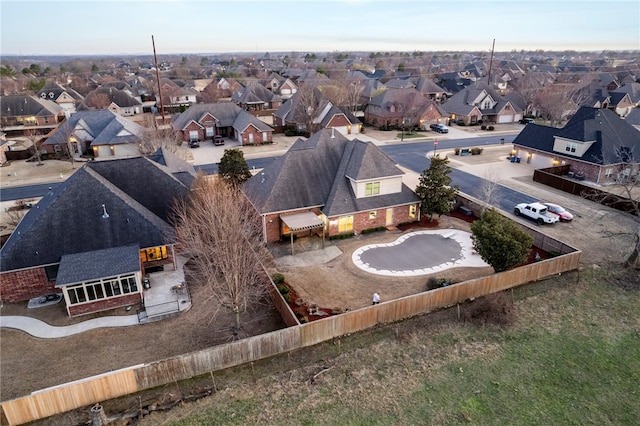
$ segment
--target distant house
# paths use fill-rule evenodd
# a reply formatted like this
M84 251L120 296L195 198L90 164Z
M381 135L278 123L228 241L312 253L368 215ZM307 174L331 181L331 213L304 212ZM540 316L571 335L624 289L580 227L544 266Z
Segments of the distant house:
M178 140L187 142L191 140L202 140L211 139L217 135L234 139L244 144L254 144L273 143L273 129L268 125L230 101L221 103L203 104L194 105L173 118L172 126Z
M82 105L77 110L107 109L118 115L125 117L143 113L143 104L138 100L128 91L114 87L99 87L91 92L86 96Z
M403 127L409 128L416 127L428 129L430 123L442 123L447 122L448 114L440 107L415 89L387 89L372 99L365 108L364 117L365 123L375 126L394 126L398 128Z
M451 117L452 120L458 121L462 120L466 125L472 125L477 124L481 120L485 123L510 123L519 121L523 116L523 111L518 106L489 88L486 84L480 83L479 84L466 87L455 94L444 103L442 107Z
M269 90L280 97L282 99L287 99L291 97L298 89L296 84L290 79L286 77L281 76L273 72L267 79L263 80L262 84Z
M146 269L176 263L174 248L175 238L173 227L169 224L172 205L176 199L186 197L195 174L192 166L160 149L153 158L141 157L89 162L58 187L51 190L25 216L0 251L0 294L4 302L17 302L58 292L63 293L69 316L75 316L138 303L144 299L142 280Z
M65 88L59 84L54 82L49 82L36 94L41 98L50 100L58 104L65 111L69 113L74 113L77 107L84 99L82 95L70 88Z
M11 136L23 135L28 131L32 131L38 134L45 134L57 127L60 122L64 120L65 116L63 108L51 100L34 96L22 95L11 95L0 97L0 114L1 126L0 130Z
M280 97L262 85L257 83L255 84L251 84L238 91L233 93L232 100L239 106L245 110L250 112L266 110L275 110L280 106L282 101Z
M619 117L611 110L586 107L581 107L562 129L532 124L528 124L513 141L517 155L539 168L570 164L572 173L578 174L586 180L599 184L614 183L618 179L638 173L637 165L640 161L640 132L629 123Z
M401 223L419 220L419 198L402 181L403 173L387 155L372 143L349 139L337 132L324 128L306 140L298 139L284 155L279 157L245 183L242 190L259 214L266 242L273 242L296 235L314 233L332 235L355 233L382 226L395 226Z
M45 142L43 146L50 153L63 153L69 156L69 148L72 156L83 155L89 153L96 158L134 156L139 155L139 147L145 128L109 110L90 110L76 112L65 122L58 127Z

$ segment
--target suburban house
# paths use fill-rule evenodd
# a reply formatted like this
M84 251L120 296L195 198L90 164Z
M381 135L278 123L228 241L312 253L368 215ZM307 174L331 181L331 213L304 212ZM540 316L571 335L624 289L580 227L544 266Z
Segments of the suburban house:
M0 109L1 131L6 133L9 136L18 136L23 135L27 132L32 131L38 134L45 134L56 128L60 122L64 120L65 116L63 108L51 100L29 95L11 95L0 97Z
M89 153L96 158L134 156L139 155L139 147L145 128L109 110L91 110L87 111L78 111L58 127L42 145L50 153L64 153L69 156L69 150L73 156L82 155Z
M491 89L484 83L480 83L472 86L468 86L456 93L443 104L442 108L451 116L451 120L458 121L462 120L465 125L473 125L479 123L481 119L485 124L490 123L509 123L518 122L523 116L523 111L511 102Z
M430 123L443 123L447 122L448 115L434 101L430 100L414 88L409 89L387 89L372 99L365 108L364 117L365 123L375 126L394 126L398 128L403 127L409 128L416 127L428 129Z
M77 110L102 109L107 109L121 116L131 116L143 113L143 104L129 92L115 87L100 87L87 94L83 103Z
M264 240L269 243L311 233L331 236L340 234L359 233L364 230L420 220L419 198L402 180L403 173L389 157L374 144L350 139L331 129L322 129L307 140L298 139L283 156L276 159L244 184L242 190L259 214L263 229Z
M245 110L250 112L266 110L276 110L281 104L281 98L259 83L251 84L238 91L233 93L232 97L232 101Z
M223 103L199 104L191 106L187 110L173 118L172 126L178 140L184 141L212 139L215 135L219 135L239 141L242 145L272 143L273 129L268 125L232 102L221 102Z
M296 84L290 79L286 77L281 76L273 72L268 78L264 80L263 85L272 92L277 95L282 99L287 99L291 97L298 89Z
M634 170L633 164L640 163L640 131L610 110L587 107L581 107L563 128L556 128L529 123L513 141L516 156L526 158L526 162L541 168L562 165L569 165L572 174L577 177L598 184L609 184L638 173L637 166Z
M154 156L88 162L58 187L51 189L24 217L0 251L0 294L4 302L18 302L55 293L63 293L68 315L75 316L140 303L144 297L143 278L146 270L176 263L174 250L175 236L170 221L172 202L187 195L195 173L192 166L160 149Z
M305 95L300 90L284 103L278 109L274 114L274 126L281 128L293 127L298 131L308 131L318 129L325 129L332 128L343 134L356 134L360 133L361 127L361 121L346 107L336 106L324 97L319 89L314 89L314 96ZM306 129L309 124L316 129ZM306 111L310 111L312 115L308 115Z
M49 82L36 94L41 98L50 100L62 107L65 112L74 113L78 105L83 101L84 97L74 90L70 88L65 88L59 84L54 82Z

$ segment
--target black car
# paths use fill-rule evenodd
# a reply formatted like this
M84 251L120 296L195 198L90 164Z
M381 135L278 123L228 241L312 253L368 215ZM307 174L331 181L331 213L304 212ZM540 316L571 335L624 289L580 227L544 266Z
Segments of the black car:
M526 117L519 121L521 125L522 124L526 124L533 123L535 122L534 118Z
M189 143L190 148L196 148L200 146L199 141L197 140L190 140Z

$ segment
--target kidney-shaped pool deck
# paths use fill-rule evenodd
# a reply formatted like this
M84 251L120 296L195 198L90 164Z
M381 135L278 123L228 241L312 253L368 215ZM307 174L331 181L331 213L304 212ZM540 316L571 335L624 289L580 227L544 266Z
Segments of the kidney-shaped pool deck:
M395 241L390 243L374 244L361 247L352 253L352 259L355 265L370 273L389 276L415 276L431 274L451 268L458 267L489 267L473 249L470 233L454 229L439 229L418 231L404 234Z

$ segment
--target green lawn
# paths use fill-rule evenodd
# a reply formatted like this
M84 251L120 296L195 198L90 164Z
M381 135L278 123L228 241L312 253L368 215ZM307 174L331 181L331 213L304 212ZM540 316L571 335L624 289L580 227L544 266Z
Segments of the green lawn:
M455 308L351 336L241 370L217 377L217 394L166 413L145 418L141 424L201 425L230 424L327 425L383 425L446 424L555 425L578 424L616 425L637 424L640 413L640 286L636 282L635 289L623 288L615 283L609 270L594 276L591 272L571 273L507 293L515 300L516 321L510 326L474 325L458 321ZM639 278L632 274L620 279L627 283Z

